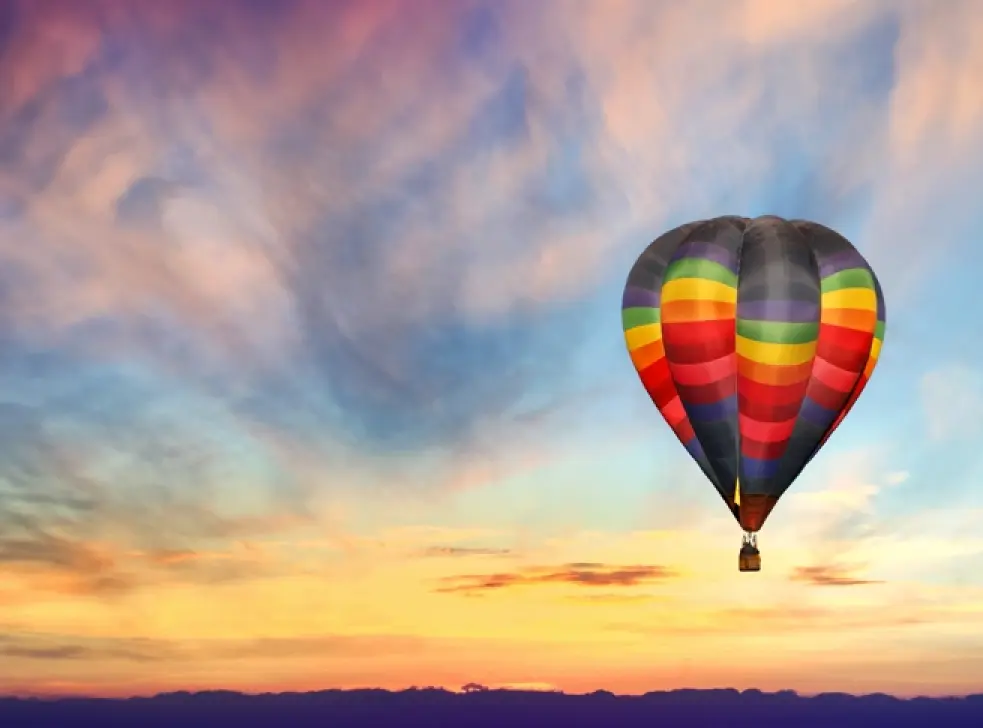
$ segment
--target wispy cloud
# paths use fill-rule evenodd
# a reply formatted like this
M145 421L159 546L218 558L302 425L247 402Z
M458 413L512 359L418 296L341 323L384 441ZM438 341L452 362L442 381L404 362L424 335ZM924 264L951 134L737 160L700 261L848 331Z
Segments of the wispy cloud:
M425 556L436 557L457 557L480 556L506 556L512 554L511 549L472 547L434 546L426 549L423 553Z
M124 638L103 638L37 633L0 635L0 654L12 659L50 661L106 659L127 662L159 662L190 661L202 659L283 658L296 658L315 655L357 655L365 657L380 654L413 653L425 646L422 640L408 636L307 635L288 638L268 638L231 640L171 640Z
M860 569L834 565L818 565L814 566L804 566L796 567L790 576L791 581L798 581L820 586L861 586L882 583L876 580L865 579L857 575Z
M556 584L567 584L588 587L633 587L662 581L675 577L675 572L665 567L650 565L621 566L595 563L571 563L558 567L534 566L517 571L486 574L473 574L449 576L442 579L443 585L436 590L442 593L471 593L522 586Z

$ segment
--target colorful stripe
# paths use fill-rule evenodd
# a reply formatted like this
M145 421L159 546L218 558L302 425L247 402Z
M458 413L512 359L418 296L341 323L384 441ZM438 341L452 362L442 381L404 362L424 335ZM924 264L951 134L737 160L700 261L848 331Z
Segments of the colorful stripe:
M671 231L654 241L641 256L629 276L622 302L622 321L626 344L632 361L648 394L677 437L714 485L720 491L716 475L709 463L683 404L665 356L662 327L662 291L667 266L682 240L692 226L685 226ZM696 315L691 311L682 315Z
M644 252L630 273L623 297L622 321L630 357L653 401L746 530L758 531L775 503L850 411L865 387L880 356L885 326L884 299L879 285L867 262L845 238L820 225L767 217L755 219L723 218L682 226L661 237Z
M783 461L790 455L790 446L812 373L820 332L820 295L815 262L806 241L785 221L770 217L760 222L746 238L741 251L742 256L737 325L738 362L740 479L743 501L748 495L777 497ZM752 530L760 527L761 523L749 522L745 512L741 520L744 527ZM768 515L756 513L762 520Z
M703 225L679 246L667 268L661 294L664 346L669 370L696 436L702 445L708 461L721 484L728 484L726 498L732 502L737 474L736 447L738 399L736 383L737 361L735 321L737 305L739 250L743 230L729 221Z
M864 364L862 372L852 388L846 401L842 406L835 419L826 432L813 455L821 448L851 410L869 381L879 359L883 343L886 326L886 313L882 291L875 277L872 281L876 296L876 307L875 320L873 324L873 332L868 355Z

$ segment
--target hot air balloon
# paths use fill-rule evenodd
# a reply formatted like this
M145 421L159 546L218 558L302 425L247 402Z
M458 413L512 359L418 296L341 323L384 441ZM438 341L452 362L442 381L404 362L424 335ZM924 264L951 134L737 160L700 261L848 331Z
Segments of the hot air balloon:
M842 421L866 386L880 354L885 328L885 307L881 287L870 265L846 238L819 223L768 216L751 219L729 216L685 224L661 235L643 251L629 273L622 302L623 327L630 358L653 402L745 531L738 564L741 571L760 571L757 535L777 502Z

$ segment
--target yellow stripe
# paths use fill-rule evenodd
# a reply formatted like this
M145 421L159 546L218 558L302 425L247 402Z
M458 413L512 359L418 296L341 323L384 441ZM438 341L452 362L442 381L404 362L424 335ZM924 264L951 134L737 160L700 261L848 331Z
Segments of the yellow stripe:
M632 351L648 344L652 343L661 339L661 323L651 323L645 325L632 328L625 332L625 338L628 349Z
M739 477L735 482L735 488L734 501L735 505L740 505L740 490Z
M867 288L848 288L822 294L821 301L822 308L847 308L877 311L877 301L875 291Z
M882 346L882 340L874 338L872 342L870 354L871 358L875 359L879 358Z
M812 342L800 344L783 344L763 342L759 342L737 335L736 342L736 354L758 363L770 365L798 365L808 362L814 357L817 346L816 342Z
M699 278L683 278L673 280L665 284L662 290L662 299L663 304L673 301L686 300L706 300L737 304L737 289L716 281Z

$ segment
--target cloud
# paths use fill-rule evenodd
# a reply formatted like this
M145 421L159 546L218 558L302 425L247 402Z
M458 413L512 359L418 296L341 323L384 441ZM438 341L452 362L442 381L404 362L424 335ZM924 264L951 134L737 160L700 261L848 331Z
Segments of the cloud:
M983 381L979 372L965 364L954 363L926 372L921 378L919 392L929 436L936 441L951 439L961 440L971 438L978 433L983 422Z
M177 655L169 644L153 640L74 637L61 635L37 633L15 633L0 635L0 655L15 660L54 661L77 660L119 660L129 662L153 662Z
M929 633L934 626L951 626L957 623L973 630L981 620L971 603L941 605L910 600L896 594L886 594L868 603L831 603L803 604L800 597L786 600L776 596L773 604L762 606L739 606L717 607L692 605L685 620L674 614L666 614L657 626L642 622L611 622L605 628L613 633L625 633L664 639L676 635L692 640L707 636L747 635L749 630L755 632L766 624L768 634L789 636L797 634L805 638L811 650L817 633L844 636L851 640L880 640L882 632L898 644L901 633L915 637L923 627Z
M214 548L202 550L202 544L214 539L241 540L280 532L309 523L309 515L285 507L289 499L281 492L271 508L244 508L223 498L225 488L216 474L222 471L223 447L213 445L163 410L139 407L126 413L125 391L116 393L124 412L92 413L87 429L58 428L51 423L92 405L68 401L44 409L10 404L0 405L0 561L33 588L64 593L114 596L162 579L186 579L205 582L259 576L267 566L249 547L234 547L220 557Z
M494 548L468 547L438 546L426 548L423 554L430 557L457 557L480 556L507 556L513 553L510 549Z
M535 566L513 572L448 576L441 579L443 585L436 590L441 593L474 593L520 586L558 584L569 584L586 587L630 587L659 582L674 577L676 573L666 567L649 565L621 566L593 563L570 563L558 568L541 566Z
M817 566L804 566L796 567L790 576L791 581L797 581L819 586L857 586L882 583L880 581L864 579L854 575L858 569L834 565L819 565Z
M426 641L411 636L391 635L306 635L284 638L185 640L97 637L48 633L21 632L0 635L0 655L12 659L41 661L102 660L145 663L168 662L191 662L206 659L230 660L243 659L293 659L314 656L372 657L384 654L415 653L426 647Z
M907 471L894 471L886 474L885 479L885 483L890 486L900 485L907 481L910 477L910 473Z
M395 3L290 3L207 13L191 2L158 7L142 1L125 13L109 2L85 11L64 4L20 11L5 65L10 93L5 126L12 156L5 182L23 210L2 237L34 241L2 250L13 281L5 288L5 309L36 337L90 356L138 358L229 404L239 415L303 440L345 438L386 451L471 441L483 422L510 417L532 382L560 400L565 374L555 357L574 357L590 323L578 312L557 309L618 279L641 242L677 218L722 208L767 206L837 222L852 215L838 166L875 157L859 184L907 190L913 171L882 176L881 129L910 114L907 101L894 110L892 89L918 88L925 64L945 78L962 79L961 56L941 61L935 52L973 6L965 3L930 23L888 3L814 3L792 14L760 2L702 3L686 9L640 3L588 4L581 13L516 4L488 6L435 2L411 11ZM917 138L973 113L972 97L954 80L953 93L933 99L933 115ZM71 40L71 51L51 52L44 28ZM709 58L683 40L698 34L718 50ZM917 170L936 157L912 142ZM86 115L60 113L80 106L80 97L98 100ZM895 40L903 51L897 79L890 74ZM971 123L951 142L972 146ZM209 26L209 36L175 31Z
M880 505L897 491L912 487L908 471L888 470L888 465L897 465L902 454L896 452L893 444L875 441L869 445L836 451L819 457L782 499L782 507L790 512L788 519L779 520L775 526L789 537L808 544L815 552L814 561L819 564L838 563L842 559L853 561L849 554L863 549L865 544L889 537L898 524L885 517Z
M651 601L654 598L650 595L642 594L598 593L600 594L581 594L571 595L566 598L567 601L586 605L597 604L625 604Z

